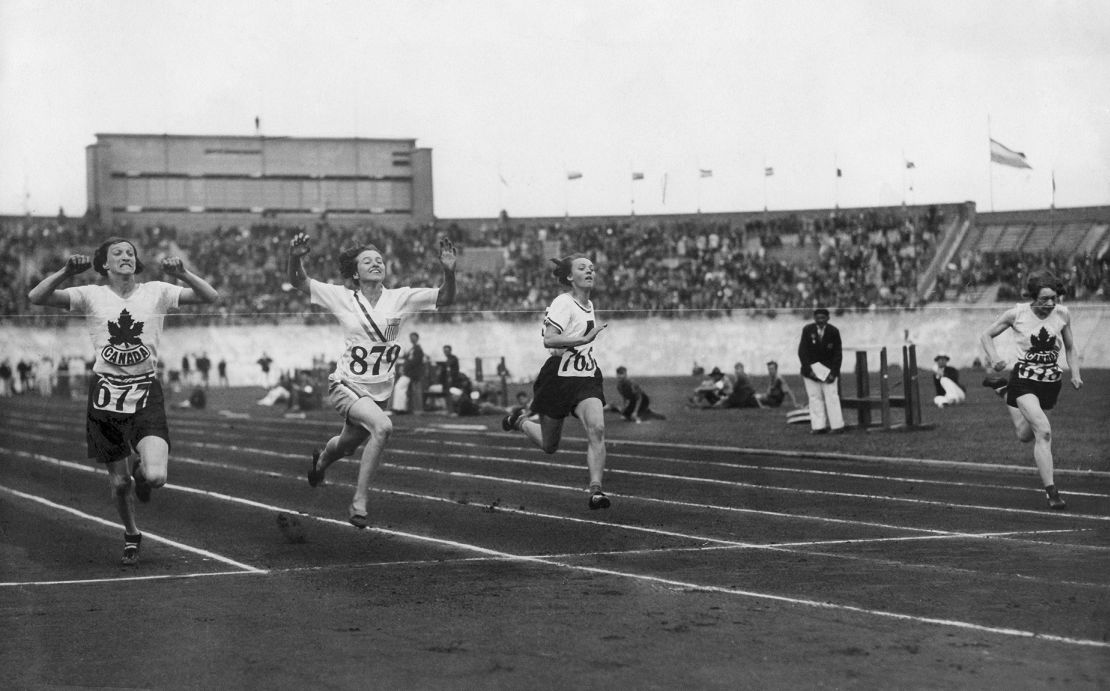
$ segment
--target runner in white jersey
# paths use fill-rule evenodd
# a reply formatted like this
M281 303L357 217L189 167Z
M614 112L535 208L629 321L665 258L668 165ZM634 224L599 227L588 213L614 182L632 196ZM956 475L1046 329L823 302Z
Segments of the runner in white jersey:
M608 324L598 324L590 296L594 286L595 271L593 262L583 255L576 254L552 261L556 265L552 275L571 290L555 298L545 313L543 325L543 344L550 354L533 384L534 396L530 412L540 415L538 422L526 418L523 410L516 410L503 420L504 431L518 430L546 453L553 454L558 448L565 420L569 414L581 420L587 434L587 464L589 473L588 506L591 510L610 507L610 500L601 489L606 458L604 416L605 403L602 374L596 357L595 339Z
M981 343L987 355L986 366L996 372L1004 370L1008 363L999 356L993 339L1012 328L1018 357L1013 367L1006 389L1006 401L1017 437L1022 443L1034 441L1033 456L1046 492L1049 508L1063 510L1067 505L1055 487L1051 426L1046 412L1055 406L1062 384L1062 370L1059 359L1061 345L1065 353L1073 387L1078 390L1083 383L1073 343L1070 314L1065 306L1056 304L1061 291L1060 283L1048 272L1035 272L1027 281L1027 293L1033 300L1027 304L1021 303L1003 313L981 336Z
M28 295L33 304L63 308L83 314L96 353L89 393L86 430L89 457L107 466L113 495L125 532L124 565L136 565L142 536L138 527L130 488L142 502L149 501L151 490L166 484L170 443L161 384L156 375L159 345L166 313L180 305L216 301L219 293L204 280L186 269L179 257L162 259L162 273L185 282L187 288L161 281L137 282L134 276L144 270L132 241L113 237L101 244L91 259L84 255L70 255L64 267L42 280ZM107 279L107 284L58 289L63 282L91 267ZM139 453L140 459L131 464L132 451Z
M351 455L365 442L353 501L348 509L348 521L358 528L368 527L367 506L370 481L380 465L384 446L392 431L392 424L384 409L392 391L401 346L397 341L404 318L416 312L431 310L453 304L456 291L455 268L457 254L453 244L445 237L440 243L440 261L443 271L443 284L438 288L384 288L385 262L380 251L372 245L349 248L339 255L339 269L344 281L351 281L354 287L326 284L308 277L301 261L310 250L309 238L302 232L291 241L289 269L290 283L310 295L312 303L325 307L337 317L344 331L344 347L329 378L329 399L344 420L342 431L313 453L308 478L309 486L316 487L323 481L326 469L337 460Z

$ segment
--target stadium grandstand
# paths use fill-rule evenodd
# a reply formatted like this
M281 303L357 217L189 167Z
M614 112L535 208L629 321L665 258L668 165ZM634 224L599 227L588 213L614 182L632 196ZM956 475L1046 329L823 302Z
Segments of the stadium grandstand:
M379 243L391 261L390 273L415 283L433 282L435 238L446 233L462 248L460 271L469 288L461 297L461 313L534 314L549 296L547 259L573 250L591 253L602 267L606 301L614 310L668 316L705 312L806 310L820 298L844 309L911 308L938 302L970 303L1012 299L1020 293L1020 279L1030 268L1051 267L1067 282L1070 300L1106 301L1110 207L977 214L972 204L791 211L603 217L444 219L395 227L364 219L317 217L307 224L290 224L260 219L248 224L184 230L167 223L138 227L123 221L105 227L94 217L5 217L0 220L0 265L4 318L52 318L28 306L25 292L71 252L87 252L109 232L137 238L145 257L179 253L227 297L214 319L226 323L261 314L315 320L302 296L283 287L287 239L303 229L318 239L311 261L317 275L330 276L339 249L357 240ZM92 281L97 277L90 271L78 280Z

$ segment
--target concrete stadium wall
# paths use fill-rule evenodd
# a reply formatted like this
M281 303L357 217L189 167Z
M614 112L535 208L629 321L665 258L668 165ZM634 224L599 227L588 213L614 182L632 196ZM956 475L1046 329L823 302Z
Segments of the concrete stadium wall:
M695 364L729 370L734 362L743 362L750 373L762 376L767 359L777 359L784 374L797 374L796 345L805 320L799 315L781 315L775 318L737 314L731 317L672 319L653 318L613 320L599 340L597 351L606 377L621 363L638 376L689 374ZM256 362L264 350L273 358L276 371L310 366L315 357L334 360L343 338L337 326L297 327L265 325L228 327L184 327L167 330L163 336L162 358L168 369L179 369L182 356L206 352L214 364L225 357L233 386L260 383L260 370ZM937 351L951 354L953 367L966 368L981 354L977 336L1008 304L981 307L932 307L915 311L841 315L830 320L841 329L846 351L887 346L890 363L900 363L900 346L907 341L917 344L919 366L929 368ZM485 374L491 374L502 355L515 380L526 380L535 374L546 355L540 343L540 315L534 321L443 324L413 318L404 331L419 331L425 352L435 360L442 359L442 345L451 345L465 372L473 374L475 357L482 357ZM76 323L60 329L37 329L6 326L0 328L0 352L14 363L22 357L37 362L46 355L56 362L62 357L86 356L90 349L85 331ZM1077 350L1083 367L1110 368L1110 306L1078 304L1070 306ZM846 367L851 367L852 355L846 352ZM999 347L1011 347L1003 336ZM877 364L877 352L869 361Z

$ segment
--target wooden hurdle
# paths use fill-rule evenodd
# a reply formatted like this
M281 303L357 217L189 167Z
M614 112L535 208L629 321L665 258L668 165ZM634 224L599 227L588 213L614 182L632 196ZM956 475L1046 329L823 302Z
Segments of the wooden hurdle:
M878 398L871 395L867 351L863 350L855 351L856 360L855 367L856 391L854 396L840 396L842 408L857 409L858 423L861 428L871 428L876 426L872 419L872 411L877 409L880 419L878 426L885 431L898 428L922 429L921 408L915 345L911 344L902 346L902 395L892 395L889 377L887 347L880 348L879 390ZM903 408L905 422L901 425L892 425L891 408Z

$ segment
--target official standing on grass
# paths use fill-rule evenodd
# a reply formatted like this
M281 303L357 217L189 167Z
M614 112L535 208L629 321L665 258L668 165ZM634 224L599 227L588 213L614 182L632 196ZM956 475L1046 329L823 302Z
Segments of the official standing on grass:
M89 390L86 423L88 456L107 466L112 494L125 531L122 564L132 566L138 562L142 534L138 528L131 489L141 502L150 501L151 489L163 486L167 478L170 443L161 383L156 375L159 344L167 311L186 304L215 302L220 296L205 280L187 270L179 257L166 258L161 261L162 272L187 284L187 288L162 281L138 282L135 277L144 270L133 242L113 236L100 245L91 259L84 255L71 255L62 268L42 280L28 295L30 303L67 309L84 315L86 327L96 351ZM59 288L67 280L91 267L107 279L106 284ZM140 456L132 465L133 450Z
M1069 310L1063 305L1057 304L1062 286L1050 272L1042 271L1031 274L1027 280L1026 291L1031 303L1020 303L1005 312L981 335L980 342L987 356L985 364L990 371L1001 372L1009 363L999 355L994 338L1011 329L1018 356L1005 389L1006 404L1018 439L1024 443L1033 442L1033 457L1045 490L1048 505L1051 509L1062 510L1067 506L1055 486L1051 426L1046 412L1055 407L1062 385L1063 374L1059 359L1060 349L1064 349L1073 387L1078 391L1083 384L1078 360L1074 349Z
M352 286L326 284L308 277L301 261L311 250L308 235L299 232L290 242L289 279L293 286L310 295L311 302L329 309L340 321L345 337L343 349L329 378L329 400L345 421L341 432L314 452L307 476L310 486L317 487L324 479L326 469L338 459L352 455L365 441L354 496L348 510L348 521L357 528L366 528L368 493L371 480L380 465L385 444L392 432L392 423L384 409L394 389L395 367L402 349L398 339L403 321L414 312L433 310L453 304L456 293L456 249L449 239L441 239L439 260L443 271L443 282L439 288L385 288L386 264L381 252L371 244L344 249L337 260L340 276Z
M839 396L838 383L842 361L842 344L839 330L829 323L829 310L819 306L813 313L813 323L807 324L803 329L798 348L798 355L801 365L801 373L808 398L812 434L841 433L845 427Z
M546 453L553 454L558 448L566 417L572 414L581 421L587 434L588 508L592 510L609 508L611 499L601 490L606 457L604 414L605 403L602 374L595 355L594 342L608 324L597 324L591 294L595 284L594 263L583 254L574 254L552 261L556 265L552 273L562 285L571 289L556 297L545 312L543 327L543 345L550 353L533 384L534 396L530 411L540 417L538 422L526 418L523 410L516 410L504 419L502 425L505 431L517 430Z

